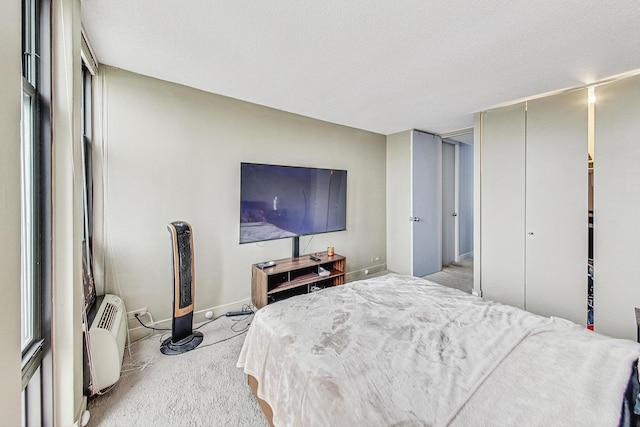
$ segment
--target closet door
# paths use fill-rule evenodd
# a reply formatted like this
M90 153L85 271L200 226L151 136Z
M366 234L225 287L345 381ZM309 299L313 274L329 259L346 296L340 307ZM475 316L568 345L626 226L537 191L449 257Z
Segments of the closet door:
M482 129L480 162L481 220L481 266L480 270L482 294L484 298L519 307L524 309L525 217L525 103L482 113Z
M525 308L529 311L546 316L559 316L580 324L586 324L586 306L588 239L588 115L587 90L583 89L527 102L526 125L526 221Z
M640 232L638 228L640 209L640 75L597 87L595 139L594 198L594 322L596 331L611 336L636 340L636 321L633 308L640 307L639 261L640 257Z

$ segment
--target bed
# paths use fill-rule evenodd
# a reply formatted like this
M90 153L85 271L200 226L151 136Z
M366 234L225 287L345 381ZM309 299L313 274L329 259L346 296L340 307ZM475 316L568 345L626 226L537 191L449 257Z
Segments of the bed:
M631 377L637 388L637 376L631 374L640 354L640 344L602 336L563 319L541 317L516 308L496 303L414 277L390 274L287 299L267 306L256 313L236 365L243 369L270 422L276 426L460 426L566 425L615 426L620 424L622 407Z

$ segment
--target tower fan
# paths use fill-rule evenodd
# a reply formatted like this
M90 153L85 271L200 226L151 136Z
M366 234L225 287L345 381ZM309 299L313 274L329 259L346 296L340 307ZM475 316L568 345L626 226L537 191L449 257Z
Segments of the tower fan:
M173 258L173 286L174 292L173 303L172 336L162 342L160 350L164 355L176 355L195 349L203 340L203 333L192 330L193 322L194 300L195 289L194 272L193 239L191 226L183 221L175 221L166 225L172 236Z

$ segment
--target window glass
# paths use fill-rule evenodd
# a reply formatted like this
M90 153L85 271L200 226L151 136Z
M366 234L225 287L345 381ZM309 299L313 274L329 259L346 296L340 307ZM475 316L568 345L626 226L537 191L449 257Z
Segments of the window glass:
M34 196L36 191L35 182L37 174L34 165L35 154L34 145L34 115L35 105L32 88L26 80L23 84L21 131L22 135L21 142L21 311L22 315L21 330L21 344L23 353L36 337L35 322L36 315L35 308L35 276L34 272L36 265L34 253L36 233L34 231L36 214L35 209Z

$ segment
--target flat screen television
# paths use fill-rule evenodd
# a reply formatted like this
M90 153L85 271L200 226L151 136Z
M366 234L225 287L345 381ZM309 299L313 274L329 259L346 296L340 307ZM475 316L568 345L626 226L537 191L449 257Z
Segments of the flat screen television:
M346 230L347 170L343 170L247 163L241 163L240 244L287 238L293 238L293 257L298 258L297 248L300 236Z

